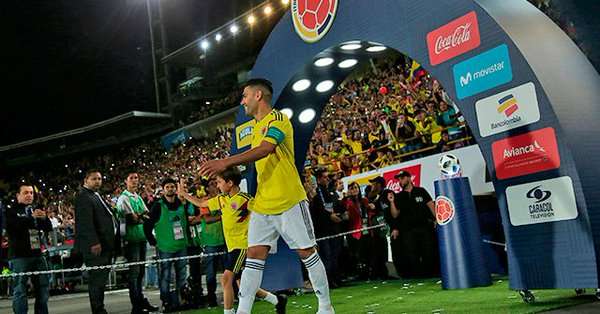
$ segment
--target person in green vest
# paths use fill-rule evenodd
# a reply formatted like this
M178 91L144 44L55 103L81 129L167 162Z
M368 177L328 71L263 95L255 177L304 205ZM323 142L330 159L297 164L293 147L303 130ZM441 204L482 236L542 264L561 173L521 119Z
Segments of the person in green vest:
M226 249L221 218L221 212L218 210L209 210L209 208L201 208L201 224L202 228L201 237L201 242L205 253L209 254L214 253L226 252ZM225 255L216 255L214 256L206 256L203 261L203 264L206 277L207 291L207 299L209 307L218 307L216 294L217 282L217 268L224 264L225 260ZM220 194L215 179L210 179L207 183L205 188L208 198L214 198Z
M189 237L186 230L188 227L186 208L181 202L176 193L177 187L177 182L171 178L167 178L162 182L163 196L153 204L149 214L149 218L144 222L144 232L149 243L157 248L158 255L160 259L183 257L187 256L187 249ZM168 313L177 311L181 309L179 294L185 285L187 278L186 268L187 262L186 258L174 261L161 262L159 273L160 280L159 285L160 293L163 309L163 313ZM176 285L176 290L172 292L170 288L172 269L173 265L175 269Z
M122 222L124 221L125 227L124 242L125 240L125 249L124 254L128 262L146 261L147 243L143 228L144 221L148 216L149 212L141 196L137 194L139 183L139 175L135 170L131 170L126 173L125 183L126 188L119 197L117 203L118 212ZM146 266L142 265L129 266L128 279L128 284L130 301L132 305L132 314L140 314L146 311L157 311L158 307L151 305L148 300L143 294L143 280Z

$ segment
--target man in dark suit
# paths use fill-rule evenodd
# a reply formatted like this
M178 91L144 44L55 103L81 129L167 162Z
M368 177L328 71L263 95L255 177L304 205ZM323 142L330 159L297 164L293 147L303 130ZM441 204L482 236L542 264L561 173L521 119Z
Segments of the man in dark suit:
M95 266L110 265L116 252L119 248L119 232L118 223L112 210L102 198L98 192L102 184L102 178L101 173L97 170L91 170L86 173L83 186L76 199L75 207L76 240L75 247L82 255L86 266ZM109 269L89 270L89 295L91 308L93 314L100 314L107 313L104 307L104 292L109 273Z

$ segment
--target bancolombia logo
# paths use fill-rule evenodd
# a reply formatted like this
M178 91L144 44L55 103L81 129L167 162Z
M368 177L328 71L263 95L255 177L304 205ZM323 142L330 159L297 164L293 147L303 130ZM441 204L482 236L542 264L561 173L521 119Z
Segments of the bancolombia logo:
M545 128L539 130L497 141L492 144L492 152L496 173L497 179L505 179L557 168L560 167L560 157L557 144L555 132L553 128Z
M540 114L535 87L532 81L492 96L477 101L475 105L480 135L485 137L507 131L515 128L534 123L540 120Z
M463 99L506 83L512 81L513 76L511 63L507 44L503 44L474 57L457 64L453 68L456 92L459 99Z
M574 191L571 177L565 176L557 178L508 187L506 190L506 195L510 220L512 225L516 226L564 220L575 219L578 215Z
M430 60L431 65L437 65L476 48L480 46L480 38L479 27L476 13L472 11L467 14L427 34L427 42Z

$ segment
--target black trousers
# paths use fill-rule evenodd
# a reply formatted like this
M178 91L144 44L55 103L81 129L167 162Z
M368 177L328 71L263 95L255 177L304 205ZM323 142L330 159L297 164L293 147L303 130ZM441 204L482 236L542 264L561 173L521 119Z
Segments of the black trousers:
M401 248L404 252L403 254L405 262L403 264L405 277L416 277L420 278L437 276L438 270L436 269L438 264L437 243L435 232L432 228L415 228L401 231Z
M102 314L107 313L104 304L104 294L109 275L110 269L106 268L107 269L95 270L89 270L88 287L89 296L92 314ZM113 252L103 252L98 257L88 253L84 255L84 261L85 265L90 267L108 265L112 264Z
M145 265L135 265L128 268L128 284L130 301L133 309L141 311L144 299L143 292L143 280L145 273ZM125 248L125 256L128 262L134 262L145 261L146 259L147 246L145 241L143 242L128 242Z
M202 259L200 258L189 259L189 268L190 276L188 280L191 286L192 296L192 302L196 305L200 305L203 301L202 274ZM202 248L197 246L188 246L188 255L198 255L202 253Z
M327 274L329 281L334 283L338 282L341 278L338 267L338 263L343 243L342 242L342 238L333 238L329 239L323 240L319 242L319 254L324 264Z

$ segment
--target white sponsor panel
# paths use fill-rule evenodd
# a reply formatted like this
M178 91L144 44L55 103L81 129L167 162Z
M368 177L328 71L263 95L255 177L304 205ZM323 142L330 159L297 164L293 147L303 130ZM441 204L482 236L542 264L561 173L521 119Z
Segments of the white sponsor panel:
M475 106L480 133L482 137L485 137L507 131L515 128L534 123L540 120L540 114L535 85L531 82L519 86L480 100L476 102Z
M556 178L508 187L506 190L506 196L511 224L515 226L543 223L574 219L578 217L578 213L572 179L566 175L562 177Z
M463 177L468 177L473 195L484 195L492 193L494 190L492 183L485 181L486 166L481 152L477 144L466 147L439 154L401 163L383 168L342 178L346 192L348 184L354 181L365 181L366 178L371 178L397 169L408 168L412 166L421 165L420 176L420 186L426 189L434 199L435 194L434 185L434 181L439 180L441 174L438 163L441 156L450 153L456 156L460 161Z

